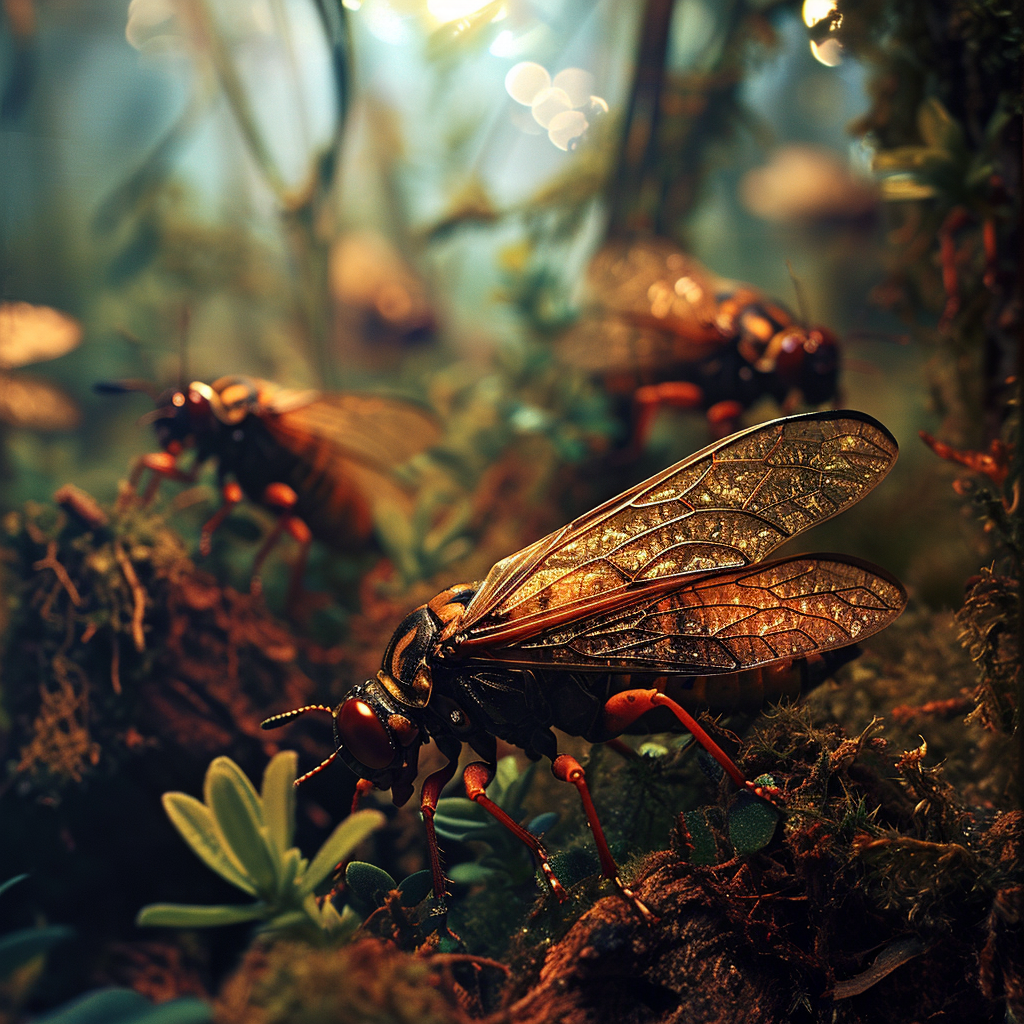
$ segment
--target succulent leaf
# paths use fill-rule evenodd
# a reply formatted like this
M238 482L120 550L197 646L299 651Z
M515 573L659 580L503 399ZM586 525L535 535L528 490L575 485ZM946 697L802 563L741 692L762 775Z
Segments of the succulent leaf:
M280 857L268 837L258 796L247 778L233 761L225 757L219 757L212 762L206 776L205 789L208 803L225 844L243 868L259 894L267 895L276 891L281 868Z
M297 754L293 751L281 751L270 760L264 772L261 790L261 800L266 827L271 841L278 853L283 855L292 845L295 819L295 791L294 782L297 775Z
M188 794L177 792L167 792L162 797L163 807L175 828L197 856L209 867L227 881L251 895L256 895L256 888L246 875L241 865L224 843L210 808Z
M266 916L270 908L267 903L260 901L252 904L238 905L199 905L159 903L146 906L137 914L136 925L143 926L183 927L187 928L219 926L257 920Z
M333 868L347 857L370 833L383 826L385 819L381 811L366 809L353 813L338 825L321 847L307 869L297 890L300 898L309 894L328 876Z

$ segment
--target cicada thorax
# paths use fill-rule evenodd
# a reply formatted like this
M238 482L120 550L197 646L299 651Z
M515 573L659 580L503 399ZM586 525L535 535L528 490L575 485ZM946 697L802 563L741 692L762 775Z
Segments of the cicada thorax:
M206 444L209 454L218 459L221 475L233 475L249 500L266 505L267 488L282 483L293 491L297 500L293 511L318 539L343 547L363 543L372 531L373 521L364 493L339 465L335 447L311 431L285 430L287 413L269 412L263 382L243 376L227 376L209 385L193 383L189 390L204 389L210 396L210 418L217 432Z

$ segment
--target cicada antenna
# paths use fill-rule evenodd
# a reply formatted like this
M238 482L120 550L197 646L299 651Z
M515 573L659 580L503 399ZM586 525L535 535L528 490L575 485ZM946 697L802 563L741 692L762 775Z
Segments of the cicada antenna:
M297 787L329 766L337 757L340 752L340 749L334 752L326 759L314 768L298 778L294 782L294 786Z
M786 264L795 291L798 310L802 323L806 325L810 323L810 311L805 290L802 283L793 268L791 261L787 259Z
M320 705L308 705L273 716L261 722L261 729L271 729L279 727L299 716L306 713L316 711L328 713L333 716L334 710L328 706Z

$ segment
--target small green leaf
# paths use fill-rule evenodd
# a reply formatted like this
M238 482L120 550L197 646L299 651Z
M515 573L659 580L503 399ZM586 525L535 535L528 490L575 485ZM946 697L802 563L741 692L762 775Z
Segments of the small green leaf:
M372 832L384 825L385 819L381 812L373 809L364 809L352 814L338 825L319 850L308 867L296 892L300 898L309 894L326 878L334 867L343 860Z
M168 792L163 795L162 802L165 810L172 823L196 855L209 867L227 881L251 895L256 895L256 888L246 876L238 862L225 846L210 809L195 798L181 792Z
M63 926L50 926L46 927L24 929L0 936L0 979L6 978L18 968L48 950L55 945L71 938L74 934L73 929Z
M962 128L936 97L928 97L920 106L918 112L918 127L922 138L929 147L944 150L951 153L964 147L964 137Z
M780 812L766 801L748 792L740 792L728 816L728 823L730 840L737 854L749 854L761 849L771 841L781 817ZM757 784L772 787L776 784L771 776L764 775L755 780Z
M294 782L297 775L297 754L293 751L281 751L269 762L264 773L261 790L261 799L265 821L269 836L279 854L283 854L292 845L295 821L295 789Z
M494 877L497 872L476 862L464 862L451 867L447 872L449 877L453 882L470 885L485 883Z
M430 870L421 870L406 877L398 886L398 890L401 894L401 904L406 907L415 907L428 896L432 888L432 876Z
M37 1019L37 1024L118 1024L152 1007L145 998L132 990L119 988L107 988L87 994L66 1004L47 1016Z
M219 926L257 920L266 916L272 908L266 903L262 901L253 904L239 905L195 905L162 903L152 904L141 909L136 919L136 924L140 926L156 926L189 928Z
M12 877L0 885L0 896L9 889L29 877L28 873L24 873Z
M225 843L251 880L260 895L267 896L277 891L281 868L280 857L268 837L258 796L250 781L233 761L226 757L218 757L211 764L207 772L204 787L207 801Z
M920 182L911 174L895 174L884 178L880 182L880 190L883 201L900 201L919 200L934 197L937 189L929 185Z
M397 888L397 883L389 873L378 867L369 863L354 860L346 867L345 880L354 904L362 911L382 906L387 893Z
M109 988L89 993L61 1007L47 1016L36 1019L36 1024L202 1024L212 1018L212 1006L195 997L185 997L154 1005L133 990Z

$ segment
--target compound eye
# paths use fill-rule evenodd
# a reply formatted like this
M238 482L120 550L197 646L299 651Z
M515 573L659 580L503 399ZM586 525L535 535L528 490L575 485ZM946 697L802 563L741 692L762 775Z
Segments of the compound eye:
M364 701L354 698L348 698L338 711L337 723L340 741L355 759L368 768L380 770L390 766L396 755L396 751L385 729L370 706Z

